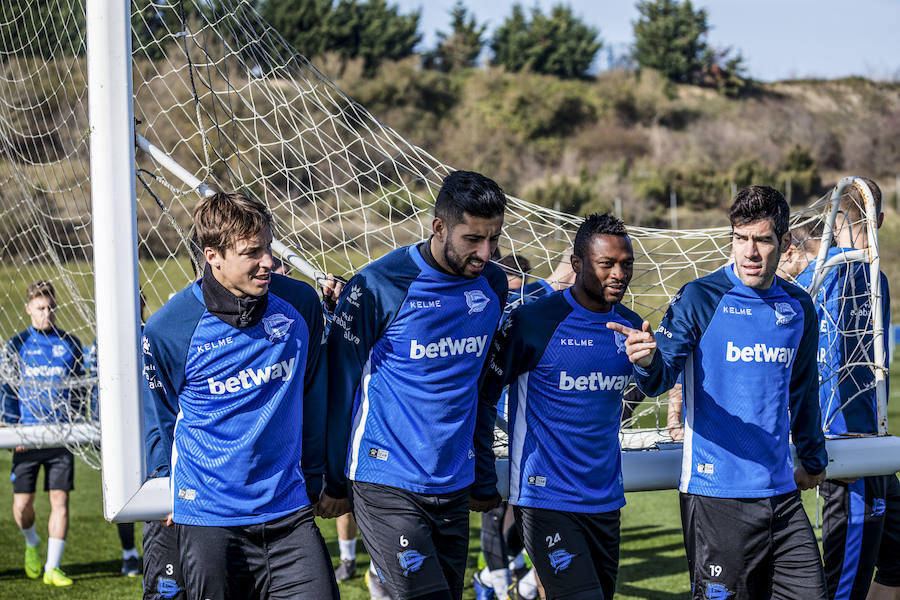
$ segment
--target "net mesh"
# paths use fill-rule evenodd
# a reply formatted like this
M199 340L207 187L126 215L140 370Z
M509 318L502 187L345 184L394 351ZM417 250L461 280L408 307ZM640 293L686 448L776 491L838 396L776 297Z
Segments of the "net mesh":
M276 236L320 270L346 276L397 247L426 237L430 233L431 208L442 179L451 169L376 119L334 85L259 17L251 1L135 1L132 5L135 130L215 190L242 189L266 202L274 215ZM41 3L36 0L5 0L0 7L0 268L0 332L5 340L28 327L24 289L34 280L47 279L57 287L57 324L86 346L80 364L47 384L45 423L57 420L60 407L74 403L64 389L77 388L82 399L75 410L66 407L63 422L86 427L93 438L98 438L96 402L90 401L95 380L89 358L91 341L95 339L91 233L84 8L83 0ZM138 182L137 205L140 281L150 312L195 278L187 238L195 193L140 152L136 164ZM729 229L674 231L631 227L637 265L626 304L655 325L681 285L725 265L730 251ZM531 284L540 279L559 289L572 281L567 256L580 218L510 198L500 252L528 260L529 269L514 266L508 270ZM645 399L631 392L623 416L623 445L640 448L671 439L666 423L666 399ZM2 432L27 430L9 407L21 398L23 357L7 353L2 372L6 400ZM97 447L68 432L40 443L66 443L91 465L99 465ZM821 220L826 210L821 200L794 219ZM523 291L512 302L527 301Z

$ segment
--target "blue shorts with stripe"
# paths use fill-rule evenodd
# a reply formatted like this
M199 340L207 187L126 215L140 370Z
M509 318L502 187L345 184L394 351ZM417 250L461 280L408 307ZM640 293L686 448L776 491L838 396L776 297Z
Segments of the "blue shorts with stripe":
M889 587L900 587L900 483L896 475L864 477L849 484L830 480L820 485L819 491L824 501L823 516L823 551L828 592L830 600L864 600L874 573L876 582Z

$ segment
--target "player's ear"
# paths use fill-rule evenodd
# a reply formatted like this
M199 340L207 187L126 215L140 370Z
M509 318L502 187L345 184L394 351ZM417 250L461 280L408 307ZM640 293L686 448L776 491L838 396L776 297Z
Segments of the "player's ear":
M206 261L210 266L217 269L221 268L222 257L220 252L210 247L205 247L203 250Z
M780 242L779 253L782 254L786 253L791 247L791 237L790 232L786 232L781 238Z
M434 237L440 242L443 243L445 239L447 233L447 229L446 224L440 217L434 217L432 224L432 229Z
M582 259L574 254L570 254L570 263L573 270L576 274L580 274L582 269Z

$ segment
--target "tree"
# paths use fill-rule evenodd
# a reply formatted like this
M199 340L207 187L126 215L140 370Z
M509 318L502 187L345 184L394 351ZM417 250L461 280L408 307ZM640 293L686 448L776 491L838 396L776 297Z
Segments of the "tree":
M420 12L415 11L407 15L400 14L396 6L387 4L386 0L339 0L329 19L328 32L330 38L328 50L333 50L349 58L364 57L366 73L372 75L382 60L397 60L411 55L415 46L421 39L418 29Z
M449 72L456 69L474 66L477 59L485 43L483 36L486 29L486 24L477 25L475 17L469 14L462 2L458 0L451 11L451 33L437 32L438 42L436 49L426 56L426 63L430 66L444 72Z
M329 49L330 42L327 30L332 11L332 0L266 0L260 8L261 17L284 37L296 51L307 57L314 57L320 55Z
M573 78L585 76L602 44L598 30L588 25L574 15L571 8L560 4L553 7L548 15L544 15L538 7L532 8L530 21L521 6L516 3L511 14L495 32L490 46L494 54L493 64L500 65L511 71L529 69L535 72L553 75L564 78Z
M701 72L704 58L709 50L705 37L709 29L707 21L707 13L704 9L694 10L690 0L638 0L636 7L641 16L633 25L635 40L633 50L634 58L640 67L656 69L671 81L687 83L693 81L695 75Z

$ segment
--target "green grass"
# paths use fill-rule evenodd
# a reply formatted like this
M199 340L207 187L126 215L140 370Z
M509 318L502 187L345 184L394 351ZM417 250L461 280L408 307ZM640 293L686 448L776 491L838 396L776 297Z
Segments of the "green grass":
M10 471L11 452L0 450L0 499L6 499L0 512L0 597L20 600L54 598L103 600L141 597L141 581L120 577L121 553L115 526L102 518L100 474L80 462L76 463L75 489L71 497L71 527L61 567L76 581L70 589L53 589L25 577L22 567L24 541L13 520L11 512L11 486L6 475ZM679 518L677 491L627 493L627 504L622 513L622 537L620 571L616 599L621 600L669 600L688 597L689 586ZM473 600L475 595L470 583L480 549L480 517L472 513L469 564L464 599ZM37 528L45 552L48 508L47 493L39 492L36 499ZM361 575L340 586L343 599L360 600L369 598ZM900 435L900 386L893 386L889 408L889 421L893 435ZM334 521L319 521L332 556L338 555ZM804 501L811 519L815 519L815 495L806 491ZM360 574L364 571L369 559L359 543ZM893 364L894 369L900 367L899 359Z

